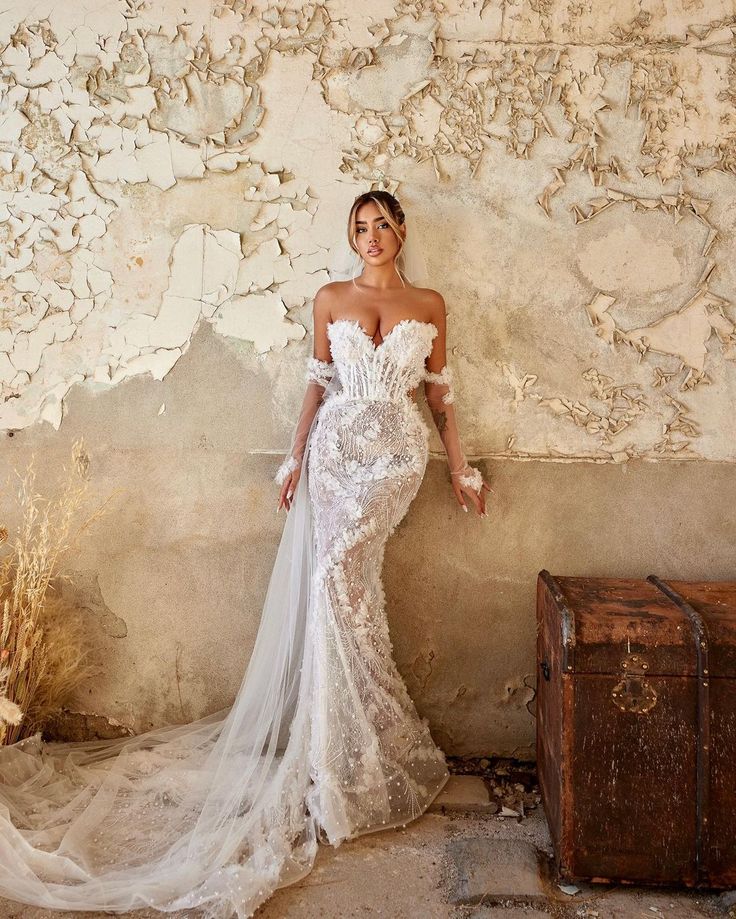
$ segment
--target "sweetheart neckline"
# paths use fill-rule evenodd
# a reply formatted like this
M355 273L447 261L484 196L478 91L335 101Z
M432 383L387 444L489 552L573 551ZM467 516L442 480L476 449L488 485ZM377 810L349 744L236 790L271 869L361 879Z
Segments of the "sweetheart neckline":
M396 329L403 324L412 322L426 326L430 326L438 333L437 326L430 321L423 321L410 317L399 320L388 332L378 344L375 343L372 337L367 334L358 319L344 317L329 321L327 324L328 327L340 322L345 322L355 324L363 337L372 345L374 350L377 351L384 345Z

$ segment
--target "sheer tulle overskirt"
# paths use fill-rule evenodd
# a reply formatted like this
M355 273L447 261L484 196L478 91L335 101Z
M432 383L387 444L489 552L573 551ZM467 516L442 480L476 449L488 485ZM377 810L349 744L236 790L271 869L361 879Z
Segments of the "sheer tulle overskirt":
M307 629L314 557L307 465L284 527L265 601L260 626L246 673L232 707L185 725L169 726L129 738L101 741L44 744L39 734L7 747L0 747L0 894L25 903L59 909L124 911L149 905L167 913L196 906L207 919L249 915L274 889L299 879L310 870L316 853L318 827L306 804L311 779L309 753L314 685L314 649Z
M249 916L275 889L300 879L311 869L320 838L336 845L346 838L404 823L423 812L448 779L444 754L432 741L426 720L420 718L393 660L380 574L386 540L406 512L427 466L427 429L410 399L348 399L335 378L308 394L302 472L282 534L251 659L232 707L189 724L159 728L132 738L69 744L43 744L39 734L0 750L0 895L49 908L122 912L147 905L167 913L196 907L204 919Z

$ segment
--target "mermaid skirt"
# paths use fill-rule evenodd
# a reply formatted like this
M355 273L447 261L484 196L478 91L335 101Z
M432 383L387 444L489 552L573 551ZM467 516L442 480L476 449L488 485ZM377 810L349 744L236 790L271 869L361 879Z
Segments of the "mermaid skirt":
M414 403L337 397L324 405L310 445L309 488L314 520L316 563L309 621L315 647L310 763L314 782L309 795L309 807L331 843L366 832L405 823L421 814L446 782L448 775L444 755L432 740L426 719L420 718L394 661L381 576L386 540L404 517L422 481L428 456L428 432Z

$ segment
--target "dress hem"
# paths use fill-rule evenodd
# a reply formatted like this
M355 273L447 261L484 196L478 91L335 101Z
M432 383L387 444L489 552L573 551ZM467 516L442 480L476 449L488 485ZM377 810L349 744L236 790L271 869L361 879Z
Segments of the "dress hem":
M378 826L362 829L334 843L320 841L320 845L330 845L334 848L338 847L344 842L348 842L368 834L403 827L417 820L426 813L428 809L442 791L449 780L450 775L449 770L436 790L423 806L418 814L405 820L399 820Z

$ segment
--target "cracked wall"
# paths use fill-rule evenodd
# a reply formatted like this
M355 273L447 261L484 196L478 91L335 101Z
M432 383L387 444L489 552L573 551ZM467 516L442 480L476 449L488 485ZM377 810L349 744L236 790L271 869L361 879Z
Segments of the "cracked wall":
M498 0L380 0L369 7L340 0L304 4L242 0L110 4L25 0L0 13L0 429L13 437L8 463L53 435L63 443L72 404L84 406L90 431L101 421L93 405L115 405L139 418L125 448L163 462L160 441L175 403L165 397L165 383L185 379L205 399L208 423L223 419L218 405L237 392L249 414L242 445L250 457L276 456L288 443L311 347L310 299L327 278L329 251L354 196L378 180L401 196L412 226L423 236L434 283L449 304L448 337L467 452L490 463L516 460L621 466L632 461L724 463L731 469L736 461L736 262L736 8L725 0L597 4ZM114 679L95 703L137 723L209 709L217 693L180 706L152 669L123 703ZM437 658L436 637L408 633L423 649L410 665L418 696L432 712L446 703L471 724L472 679L463 694ZM487 706L509 706L506 682L519 702L506 746L529 734L526 647L499 676ZM123 630L128 616L99 598L92 604L109 628ZM262 465L242 470L244 487L268 500ZM193 378L190 348L203 338L213 365ZM122 480L143 507L167 511L144 492L143 479ZM209 449L194 417L169 419ZM150 389L157 411L144 419L139 411L140 386ZM225 353L236 356L231 377L219 379ZM193 674L198 653L185 639L183 654ZM116 637L102 629L99 646L112 655ZM188 489L171 453L169 475ZM259 608L255 589L249 616L257 623ZM88 570L84 594L98 582ZM462 747L462 724L451 742ZM431 695L438 679L447 692ZM142 701L155 690L161 703Z

